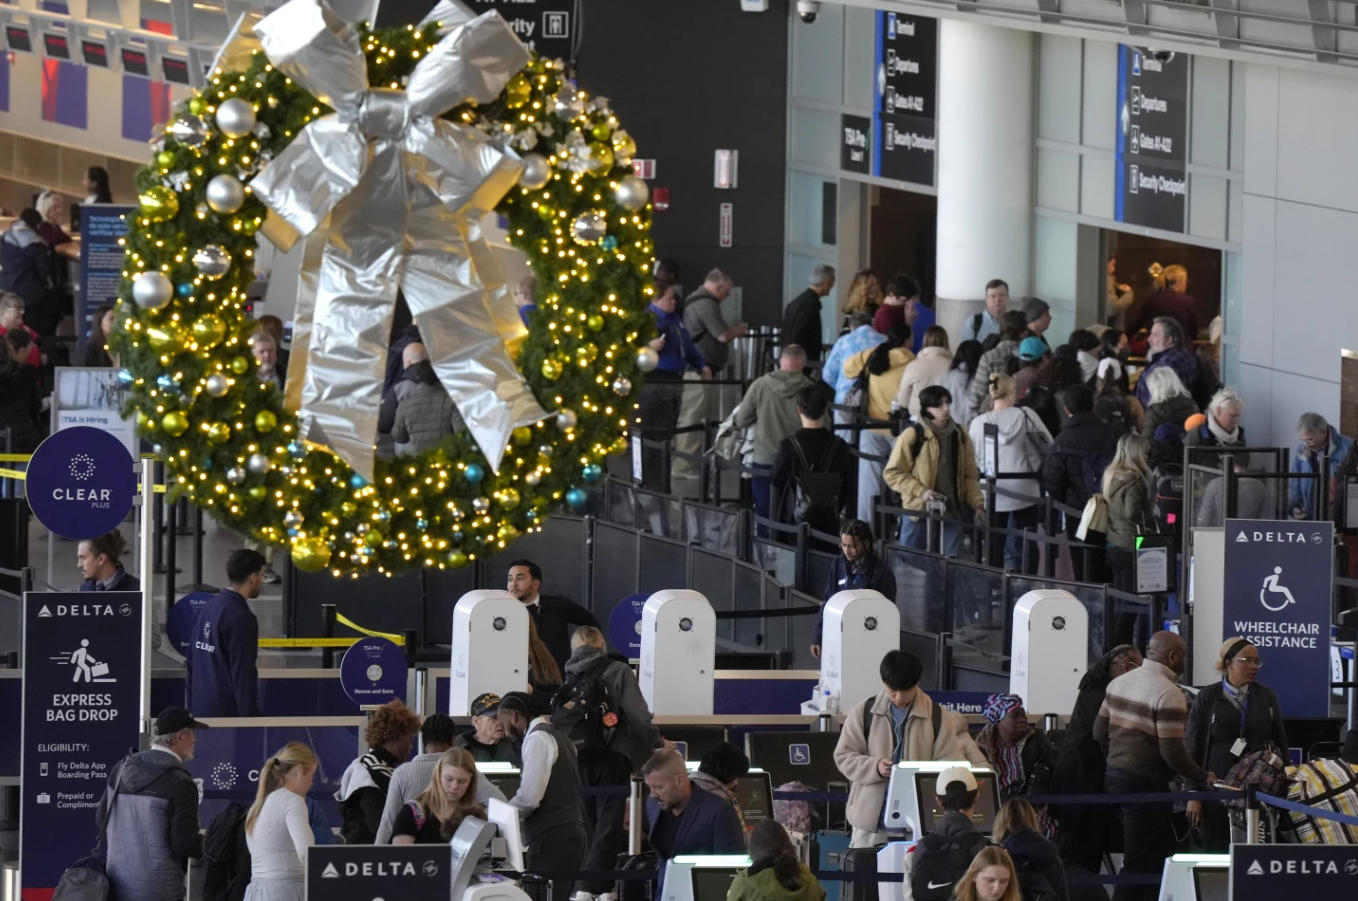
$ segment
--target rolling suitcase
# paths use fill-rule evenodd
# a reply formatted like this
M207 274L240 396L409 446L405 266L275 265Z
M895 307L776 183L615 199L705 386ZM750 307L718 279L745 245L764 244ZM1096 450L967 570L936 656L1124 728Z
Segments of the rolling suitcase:
M851 848L843 853L840 869L847 873L877 875L877 854L884 845L870 848ZM878 887L876 882L846 881L841 882L841 892L840 901L875 901L878 897Z

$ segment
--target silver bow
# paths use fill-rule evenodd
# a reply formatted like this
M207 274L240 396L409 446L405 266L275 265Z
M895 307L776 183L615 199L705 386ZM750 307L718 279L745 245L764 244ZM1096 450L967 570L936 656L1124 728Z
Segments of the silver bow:
M308 235L290 374L302 384L288 394L298 409L303 438L325 444L370 480L388 341L398 288L404 293L437 374L492 468L497 471L511 431L546 417L517 370L505 342L515 334L489 293L501 288L501 273L479 230L479 221L515 185L523 166L515 154L478 131L437 118L467 100L489 103L531 56L497 12L474 16L446 0L434 12L452 11L456 25L416 65L404 89L370 88L358 35L321 0L291 0L253 26L269 62L337 112L314 120L250 182L252 191L272 210L261 231L282 250Z

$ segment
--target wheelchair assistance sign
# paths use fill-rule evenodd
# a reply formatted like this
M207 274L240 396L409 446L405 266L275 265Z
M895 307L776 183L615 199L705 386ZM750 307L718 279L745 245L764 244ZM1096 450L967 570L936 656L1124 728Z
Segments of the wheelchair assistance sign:
M1298 522L1275 520L1227 520L1225 527L1223 639L1241 635L1258 647L1264 666L1257 679L1277 693L1283 712L1290 717L1323 717L1329 714L1330 628L1332 599L1333 525L1328 522Z
M28 592L24 599L24 662L21 761L22 822L20 857L22 901L48 901L64 870L91 851L97 838L95 815L113 765L138 747L141 673L142 601L141 592Z

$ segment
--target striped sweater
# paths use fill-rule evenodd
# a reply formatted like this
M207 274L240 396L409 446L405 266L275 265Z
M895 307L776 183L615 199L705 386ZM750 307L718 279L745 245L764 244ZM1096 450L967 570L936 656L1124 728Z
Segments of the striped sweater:
M1094 736L1106 752L1108 768L1131 772L1153 782L1169 783L1177 774L1196 785L1206 785L1209 776L1188 754L1184 741L1188 709L1186 698L1174 679L1173 671L1158 662L1146 660L1141 667L1116 678L1110 683L1094 727Z

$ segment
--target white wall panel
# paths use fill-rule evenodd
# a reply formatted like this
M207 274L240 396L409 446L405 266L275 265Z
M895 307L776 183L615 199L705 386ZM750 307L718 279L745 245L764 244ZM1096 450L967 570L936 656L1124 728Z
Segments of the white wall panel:
M1358 210L1358 176L1354 148L1358 146L1358 85L1350 79L1280 69L1277 128L1277 194L1279 198L1349 210Z
M792 24L792 44L793 64L789 89L790 99L814 100L836 104L840 103L843 93L844 6L825 2L815 23L809 26L797 19ZM719 60L701 61L701 48L695 48L695 64L720 64Z
M1240 367L1240 384L1236 387L1246 405L1241 418L1241 425L1245 428L1250 442L1265 447L1273 442L1273 381L1275 373L1272 369L1242 363Z
M1242 363L1268 367L1273 366L1273 327L1276 269L1276 224L1277 202L1273 199L1246 193L1244 199L1242 315L1240 327Z
M844 50L843 101L845 105L866 110L873 109L876 99L875 91L876 59L876 10L859 7L844 7Z
M1039 147L1037 151L1037 202L1039 207L1072 212L1079 212L1080 170L1080 155Z
M1110 150L1115 150L1117 115L1117 45L1113 43L1090 40L1084 42L1083 67L1082 124L1082 144L1089 147Z
M1278 183L1277 175L1278 161L1280 72L1276 67L1249 64L1246 68L1245 89L1246 97L1244 151L1245 190L1247 194L1276 196Z
M1039 36L1038 109L1038 137L1074 144L1080 143L1081 119L1082 47L1084 42L1077 38L1044 34Z
M1081 159L1081 207L1080 211L1083 215L1113 220L1115 213L1115 161L1110 157L1104 158L1085 154Z
M840 160L841 120L837 112L795 107L790 108L791 121L792 163L826 167L838 169Z
M1193 235L1220 240L1226 240L1227 203L1228 199L1227 180L1220 177L1198 174L1190 174L1189 233Z
M1358 304L1353 303L1353 249L1358 246L1358 214L1278 200L1276 226L1274 337L1273 366L1278 370L1338 382L1340 348L1351 343L1358 334ZM1245 251L1247 258L1254 250L1248 246ZM1246 317L1254 312L1247 306Z
M1223 59L1199 56L1193 58L1191 86L1191 104L1189 161L1193 164L1225 169L1229 167L1230 107L1230 62Z

